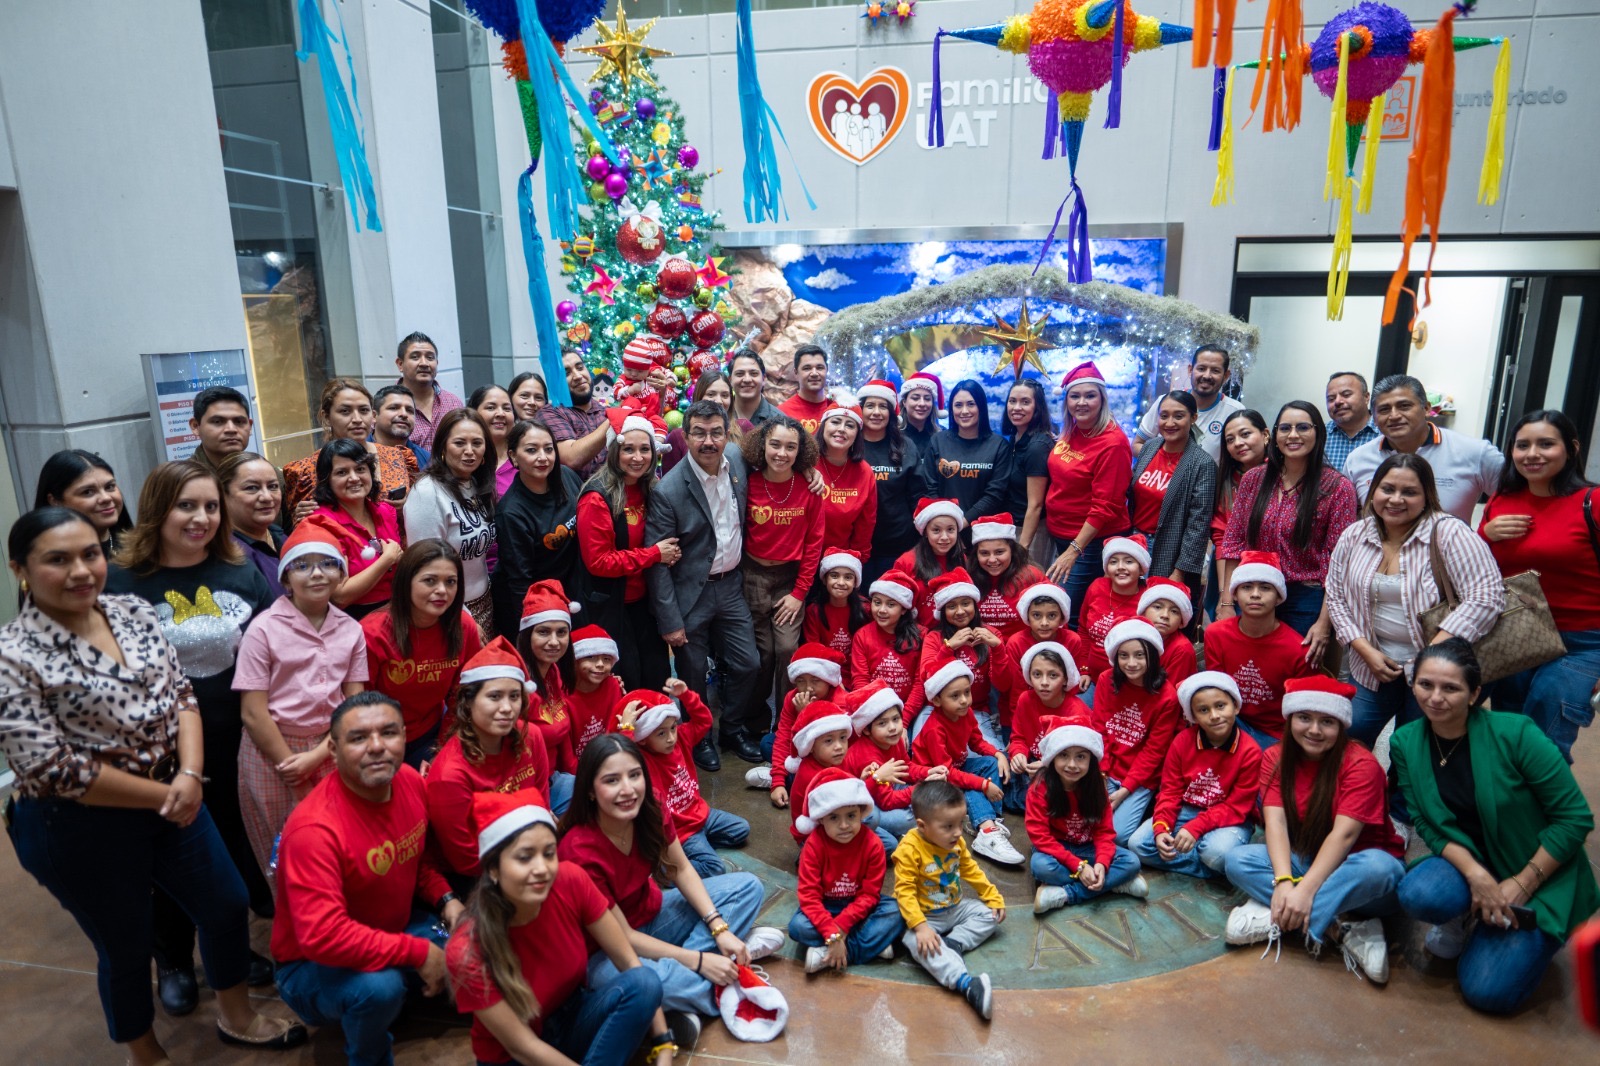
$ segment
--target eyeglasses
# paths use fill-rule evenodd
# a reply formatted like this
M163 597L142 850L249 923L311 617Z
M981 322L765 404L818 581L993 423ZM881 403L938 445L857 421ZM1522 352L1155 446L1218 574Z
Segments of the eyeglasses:
M687 435L689 440L701 441L719 439L726 436L726 431L720 428L711 430L701 429L692 429Z
M1276 427L1277 433L1287 436L1296 435L1310 436L1315 434L1315 428L1312 423L1304 422L1300 423L1279 423Z
M288 564L288 569L297 574L308 574L314 570L335 573L342 571L342 565L338 560L324 556L312 556L295 559Z

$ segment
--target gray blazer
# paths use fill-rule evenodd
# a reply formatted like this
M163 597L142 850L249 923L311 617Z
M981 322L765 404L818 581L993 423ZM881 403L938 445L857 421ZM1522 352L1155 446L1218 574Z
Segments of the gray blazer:
M1203 572L1209 541L1210 524L1214 509L1217 466L1201 444L1192 442L1179 460L1163 500L1156 531L1143 531L1150 536L1151 576L1167 577L1176 569L1197 574ZM1148 466L1163 443L1160 436L1145 442L1134 467L1129 491L1130 513L1132 509L1133 485Z
M685 628L684 619L691 613L705 587L716 552L716 538L707 498L697 477L693 458L688 456L663 477L652 490L646 522L645 544L653 544L670 537L678 537L682 558L674 566L653 566L645 572L658 629L664 635ZM736 444L729 442L726 452L740 527L747 507L748 471Z

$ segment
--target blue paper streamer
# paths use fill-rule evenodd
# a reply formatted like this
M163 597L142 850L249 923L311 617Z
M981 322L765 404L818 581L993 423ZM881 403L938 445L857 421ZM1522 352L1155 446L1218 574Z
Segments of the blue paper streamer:
M1227 67L1217 66L1214 70L1214 81L1212 95L1211 123L1208 134L1207 150L1214 152L1220 149L1226 87Z
M1060 134L1060 126L1058 98L1054 92L1048 93L1045 123L1045 136L1042 159L1047 160L1055 158L1058 138Z
M531 181L534 165L530 165L521 175L518 186L519 213L524 257L528 276L528 291L533 313L541 368L550 402L559 406L570 406L571 399L562 362L562 350L543 253L543 244L534 212Z
M1115 0L1115 9L1113 25L1113 43L1111 76L1107 98L1107 114L1103 128L1112 129L1120 127L1120 112L1122 100L1122 83L1125 58L1124 20L1125 0Z
M763 97L757 73L750 0L736 0L736 52L742 138L745 158L743 172L744 210L747 221L756 222L789 217L783 199L773 136L774 130L785 147L809 207L815 210L816 204L798 171L792 153L777 117Z
M1089 245L1087 208L1081 188L1074 177L1068 192L1059 206L1032 273L1037 274L1050 250L1068 202L1073 203L1065 234L1068 281L1073 284L1082 284L1092 280L1092 264Z
M932 75L933 98L931 103L928 121L927 142L931 147L943 147L945 143L942 109L941 44L943 36L950 35L941 26L936 33L933 46Z
M295 54L301 63L315 57L321 80L333 147L344 190L357 231L362 230L362 215L357 203L364 207L366 226L374 232L382 232L375 187L364 143L364 121L360 109L357 82L347 35L339 14L340 33L337 39L343 48L350 88L347 94L332 48L335 37L323 17L317 0L298 0L297 12L301 31L301 49Z

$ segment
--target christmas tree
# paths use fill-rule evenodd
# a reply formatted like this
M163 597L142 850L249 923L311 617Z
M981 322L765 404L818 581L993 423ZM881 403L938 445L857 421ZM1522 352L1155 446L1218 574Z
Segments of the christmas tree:
M702 209L701 192L708 175L698 169L701 153L685 139L682 111L653 74L653 57L671 54L643 43L655 20L631 30L619 3L613 27L596 20L600 42L568 50L599 56L601 64L592 81L589 107L616 147L620 163L612 165L593 138L584 135L576 156L588 180L589 203L579 235L564 246L563 266L573 298L556 306L565 350L581 352L591 371L619 374L625 349L634 365L644 358L669 369L685 386L706 369L720 365L732 338L726 327L737 319L713 236L720 228L717 212ZM669 424L678 417L667 411Z

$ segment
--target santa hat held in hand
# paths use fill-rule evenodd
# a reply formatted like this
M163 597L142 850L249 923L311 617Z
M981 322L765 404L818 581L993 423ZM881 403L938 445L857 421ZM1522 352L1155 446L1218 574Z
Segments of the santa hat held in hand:
M857 391L857 404L863 404L869 399L878 399L887 402L892 411L898 408L899 396L892 383L881 379L873 379L868 382Z
M810 755L816 742L824 735L838 730L851 731L851 720L838 705L826 700L814 700L803 709L798 718L792 740L795 754L785 760L785 769L792 774L798 769L802 759Z
M1147 540L1143 534L1134 534L1109 537L1105 539L1102 552L1102 564L1108 563L1115 554L1127 554L1139 564L1142 574L1149 574L1151 559Z
M321 555L337 560L342 570L348 573L348 563L338 545L337 534L338 528L330 518L319 514L312 514L298 524L284 543L280 553L277 576L281 582L291 563L298 558L311 555ZM369 546L363 552L363 558L370 559L376 557L376 551Z
M620 658L618 645L605 629L598 625L589 624L571 633L571 647L575 661L587 658L605 655L615 659Z
M844 694L839 701L842 708L850 717L854 732L858 735L865 735L872 724L888 710L904 708L903 700L881 679L876 679L866 685Z
M806 810L795 819L795 829L806 836L814 832L827 815L841 808L856 805L872 808L873 802L863 780L851 775L839 767L831 767L823 770L814 777L806 799Z
M1192 707L1193 699L1201 690L1211 688L1217 689L1229 695L1234 701L1237 709L1242 708L1243 702L1240 690L1231 675L1218 671L1207 671L1196 672L1182 681L1177 688L1177 696L1185 719L1191 724L1195 723Z
M629 704L638 701L641 705L631 729L631 735L635 741L641 743L670 719L682 721L683 715L676 702L659 690L635 689L627 692L620 698L613 715L612 727L615 732L628 733L621 725L624 712Z
M580 610L581 604L569 600L560 582L553 579L545 579L532 583L523 597L519 630L526 630L542 623L559 621L565 622L570 626L572 614Z
M1239 561L1231 574L1229 590L1231 595L1243 582L1266 582L1275 588L1282 600L1287 598L1286 580L1280 566L1279 554L1273 552L1248 550L1241 553Z
M844 658L839 652L828 646L817 642L807 642L797 648L787 670L788 679L793 684L800 676L807 675L818 678L834 688L838 688L842 683L842 669Z
M557 822L550 810L546 808L543 794L534 787L512 793L478 792L473 795L472 812L473 824L478 833L478 851L480 862L499 846L532 826L540 824L546 825L554 834L557 830Z
M830 571L836 569L847 569L854 573L858 587L863 577L863 558L861 553L848 549L836 547L830 547L825 549L817 570L818 577L823 577Z
M1170 602L1178 608L1183 625L1187 626L1193 618L1193 605L1186 586L1168 578L1156 577L1150 579L1148 586L1138 601L1137 610L1142 615L1145 609L1153 603L1160 601Z
M523 659L512 644L502 636L497 636L467 661L459 677L459 684L464 686L496 679L518 680L528 692L535 687L527 676Z
M935 615L941 617L945 607L953 601L964 597L977 601L980 597L980 592L964 567L957 567L930 580L927 586L931 595Z
M920 498L915 508L913 522L918 534L924 533L927 527L935 518L948 517L955 520L958 530L965 528L967 523L959 503L954 499L946 499Z
M1353 698L1357 691L1355 687L1324 675L1314 675L1309 677L1289 679L1284 685L1282 712L1286 720L1299 711L1331 716L1339 720L1347 730L1351 725L1353 716Z
M898 570L890 570L873 582L869 588L869 595L875 594L885 596L899 604L908 611L914 607L918 586L914 578Z
M1081 747L1092 753L1098 761L1104 759L1104 743L1102 735L1094 729L1075 720L1056 716L1047 716L1042 724L1047 728L1039 743L1040 758L1043 764L1047 767L1056 756L1071 747Z

